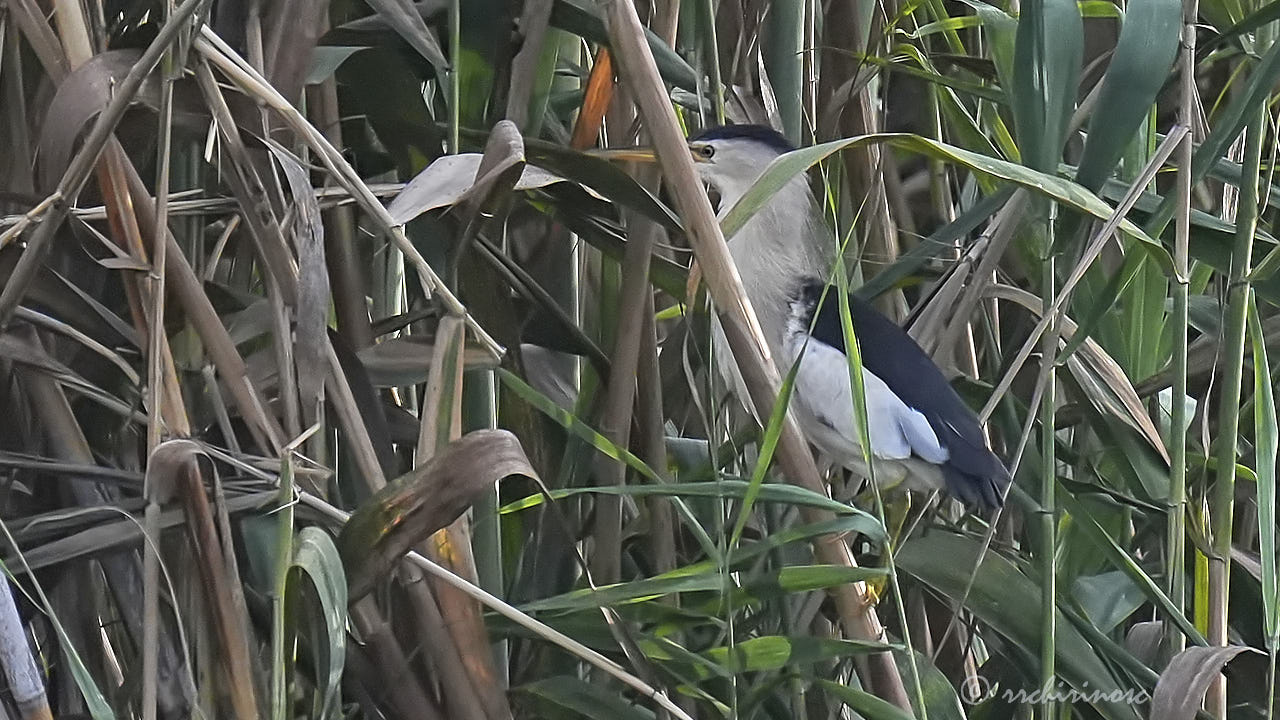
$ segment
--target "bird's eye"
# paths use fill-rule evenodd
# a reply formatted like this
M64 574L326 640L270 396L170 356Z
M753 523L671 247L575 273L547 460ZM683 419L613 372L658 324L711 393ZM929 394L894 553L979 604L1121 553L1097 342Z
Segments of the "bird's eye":
M711 159L715 154L715 148L709 144L701 146L698 150L700 156L705 159Z

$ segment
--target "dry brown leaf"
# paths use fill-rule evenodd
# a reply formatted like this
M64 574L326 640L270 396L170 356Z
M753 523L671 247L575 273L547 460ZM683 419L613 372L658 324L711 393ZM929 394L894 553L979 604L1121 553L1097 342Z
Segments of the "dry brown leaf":
M1194 647L1186 649L1174 657L1159 678L1152 699L1150 717L1162 720L1190 720L1195 717L1203 702L1205 694L1211 683L1231 660L1241 653L1258 651L1246 646L1227 646L1223 647Z
M499 430L480 430L468 434L444 447L426 464L390 483L359 508L344 527L337 541L348 576L350 601L354 602L369 592L379 578L385 577L408 550L451 522L465 511L480 494L492 491L494 484L514 474L537 478L518 439L510 432Z

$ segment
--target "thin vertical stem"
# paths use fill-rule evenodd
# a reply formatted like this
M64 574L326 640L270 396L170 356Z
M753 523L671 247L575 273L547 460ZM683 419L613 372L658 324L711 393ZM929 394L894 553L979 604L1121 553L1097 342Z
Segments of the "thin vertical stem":
M460 80L461 58L461 0L451 0L449 9L450 69L448 73L449 132L448 153L460 153L460 117L461 99Z
M269 719L274 720L284 720L289 716L287 659L292 653L292 648L286 647L285 604L288 574L292 560L294 523L293 514L293 447L285 447L280 456L281 467L278 496L276 561L272 602L271 669L271 694Z
M701 15L703 35L706 41L703 51L705 58L709 65L708 74L710 78L716 124L724 124L726 120L726 114L720 63L718 41L715 25L715 11L714 0L704 0L698 5Z
M153 410L148 416L147 451L149 455L161 441L164 424L162 411L167 358L164 314L166 242L152 242L153 253L149 283L151 304L147 359L148 363L148 393ZM143 610L144 614L142 695L141 706L143 720L154 720L157 712L159 635L159 559L156 547L147 542L144 552ZM175 56L171 46L162 58L163 79L158 125L156 199L157 223L159 227L167 227L167 216L172 132L173 88ZM159 506L150 502L145 510L148 530L156 532ZM172 15L174 8L172 0L164 4L166 20ZM159 541L158 535L152 535L152 542Z
M1209 558L1209 607L1208 642L1212 645L1226 646L1228 639L1229 570L1233 532L1235 494L1236 442L1239 429L1239 419L1250 283L1248 279L1252 260L1253 239L1257 227L1261 153L1269 119L1265 105L1257 110L1247 127L1237 214L1235 240L1228 279L1224 337L1220 352L1224 368L1216 451L1217 477L1210 499L1211 554ZM1226 678L1220 674L1208 690L1205 709L1216 718L1226 719Z
M1274 716L1274 709L1277 662L1277 651L1273 644L1268 651L1267 694L1267 708L1265 717L1269 720L1273 720Z
M801 51L803 78L802 94L803 104L800 132L803 144L810 144L816 141L818 118L817 102L818 86L817 78L819 70L817 66L818 48L817 32L819 5L818 0L806 0L805 5Z
M166 243L154 242L149 284L151 304L149 311L150 334L147 357L148 361L148 395L155 411L163 406L165 368L164 364L165 326L164 320ZM156 200L157 226L167 227L171 155L174 65L174 51L171 46L165 53L161 63L163 78L161 89L161 104L158 121ZM162 412L154 411L149 414L148 431L148 453L160 443L163 424ZM172 1L166 4L166 18L173 13Z
M1185 597L1185 563L1187 380L1190 209L1191 200L1191 167L1194 151L1194 116L1196 109L1195 66L1195 24L1198 12L1198 0L1185 0L1184 5L1181 58L1181 102L1178 121L1189 129L1179 144L1176 192L1178 208L1175 221L1174 276L1174 313L1171 319L1174 335L1173 363L1174 377L1171 400L1171 462L1170 491L1166 530L1166 560L1167 594L1176 609L1183 612ZM1184 647L1185 639L1170 622L1167 626L1168 653L1176 653Z
M1043 263L1042 290L1044 312L1049 318L1049 324L1042 338L1042 376L1044 380L1040 411L1041 415L1041 469L1040 512L1042 605L1040 663L1040 688L1043 694L1042 717L1046 720L1054 718L1053 688L1055 683L1056 629L1056 479L1055 416L1056 394L1056 370L1055 365L1058 343L1058 315L1054 308L1056 297L1056 282L1053 228L1056 214L1054 205L1050 205L1045 240L1046 256Z

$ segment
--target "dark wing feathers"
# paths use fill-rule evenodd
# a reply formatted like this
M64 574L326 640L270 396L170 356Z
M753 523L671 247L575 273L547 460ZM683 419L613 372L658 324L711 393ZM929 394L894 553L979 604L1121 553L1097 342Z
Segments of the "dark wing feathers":
M964 402L932 360L906 332L866 302L850 293L849 298L851 320L860 343L864 368L878 377L907 405L923 414L949 454L949 459L941 468L950 491L964 502L989 507L998 505L1009 477L1004 465L987 447L976 415ZM845 348L837 291L832 287L818 310L813 332L814 338L843 352ZM817 307L825 283L815 279L804 281L799 295L808 308Z

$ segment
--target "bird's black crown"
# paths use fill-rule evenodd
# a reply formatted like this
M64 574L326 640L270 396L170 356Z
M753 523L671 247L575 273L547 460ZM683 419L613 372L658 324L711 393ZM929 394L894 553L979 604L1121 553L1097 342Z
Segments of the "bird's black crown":
M747 139L762 143L780 153L790 152L796 148L781 134L766 126L751 124L738 124L712 127L704 129L689 138L689 142L736 139Z

